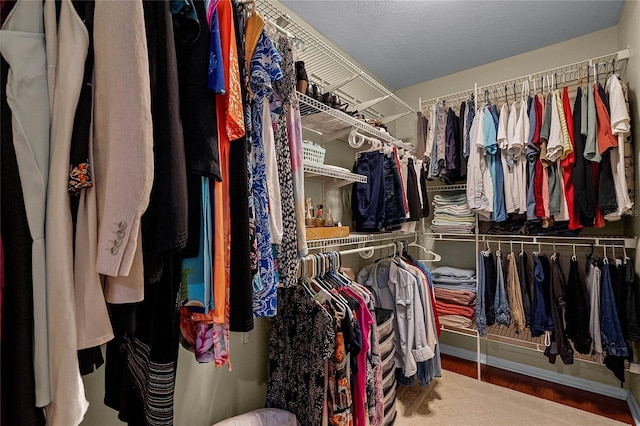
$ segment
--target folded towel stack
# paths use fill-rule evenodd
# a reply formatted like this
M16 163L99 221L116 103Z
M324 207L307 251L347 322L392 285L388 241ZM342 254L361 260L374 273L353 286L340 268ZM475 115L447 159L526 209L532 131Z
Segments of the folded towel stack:
M431 225L431 230L436 233L468 234L473 233L475 222L475 218L473 214L470 210L464 193L460 194L452 193L454 194L438 194L434 196L433 207L434 216Z
M438 313L440 323L445 325L457 327L469 327L475 314L476 290L476 276L474 270L449 267L439 267L431 271L434 288L434 293L436 300L436 309Z

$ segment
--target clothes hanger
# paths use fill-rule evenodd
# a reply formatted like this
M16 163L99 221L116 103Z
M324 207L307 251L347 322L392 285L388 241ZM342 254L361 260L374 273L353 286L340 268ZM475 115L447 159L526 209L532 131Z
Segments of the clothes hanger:
M544 100L545 92L544 80L544 76L542 76L541 79L541 83L540 94L542 99Z
M343 286L343 282L337 278L334 272L333 252L329 252L327 253L322 253L321 255L324 261L326 268L319 281L326 286L327 291L333 295L345 308L345 313L351 318L354 316L350 308L349 302L339 290L339 288ZM331 285L335 283L338 287Z
M546 86L548 90L548 93L551 94L553 90L552 81L552 76L548 75L546 77L545 75L546 81Z
M383 146L383 145L379 140L371 138L372 139L368 139L371 145L369 149L364 150L357 153L357 155L359 155L363 153L370 152L380 151ZM360 136L365 137L362 135L358 134L358 136ZM363 138L363 142L364 144L364 140ZM362 146L362 144L359 145Z
M580 67L578 67L578 86L580 86L581 87L583 83L582 70L581 72L582 68Z
M245 19L249 19L254 12L255 10L255 1L253 0L244 0L243 2L242 0L243 8L243 12L245 16Z
M482 252L483 255L488 256L488 255L491 251L491 249L490 245L489 240L485 240L486 246L485 250L483 251Z
M309 281L316 286L318 290L314 298L322 303L333 301L331 304L337 317L343 319L347 313L347 306L345 306L344 302L334 295L334 293L327 288L327 284L323 281L318 273L318 269L321 258L317 253L313 255L314 261L314 265L315 269L313 278Z
M306 50L306 46L304 40L295 36L294 36L289 39L293 48L294 48L296 53L302 53Z
M551 260L555 262L557 260L558 256L558 254L556 250L555 242L552 243L552 248L553 252L551 256Z
M366 140L363 135L357 132L357 128L353 127L349 134L348 138L348 142L351 147L356 149L361 148Z
M308 282L310 278L312 273L312 268L310 256L306 256L301 259L300 265L301 273L301 277L300 281L303 287L306 291L311 297L315 297L316 293L308 286Z
M616 256L615 249L615 244L612 244L612 256L617 267L623 264L623 259Z
M541 247L541 244L542 243L538 242L538 251L533 252L532 254L536 256L544 255L543 254Z
M413 243L409 246L414 247L421 249L425 254L427 254L433 256L433 258L431 259L418 259L419 262L437 262L441 261L442 257L438 254L420 245L416 243Z

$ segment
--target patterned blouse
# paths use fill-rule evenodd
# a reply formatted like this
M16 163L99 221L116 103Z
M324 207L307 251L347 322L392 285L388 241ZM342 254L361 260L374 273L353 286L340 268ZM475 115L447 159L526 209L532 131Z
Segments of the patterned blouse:
M269 345L269 368L270 374L267 386L266 407L285 409L294 413L301 425L321 425L325 392L325 365L334 362L333 358L336 354L336 323L326 310L308 296L302 286L295 287L278 289L279 314L273 319Z

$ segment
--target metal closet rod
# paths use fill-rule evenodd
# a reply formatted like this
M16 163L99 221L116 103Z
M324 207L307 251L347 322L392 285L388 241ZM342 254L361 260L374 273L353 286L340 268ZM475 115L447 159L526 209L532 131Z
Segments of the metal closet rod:
M399 246L394 243L385 244L374 246L370 246L353 249L338 251L339 255L347 255L360 253L389 248L396 248ZM407 247L413 247L418 246L416 242L407 243ZM401 241L407 241L405 240L398 240Z
M525 241L503 240L495 240L486 239L478 241L488 244L497 244L498 246L507 245L528 245L543 246L541 245L550 246L563 246L576 248L577 247L584 247L588 248L595 247L613 247L626 248L624 242L618 244L610 243L612 244L602 243L595 244L587 243L570 243L564 242L542 241Z
M395 244L390 243L388 244L374 246L370 246L353 249L343 250L337 252L341 255L347 255L360 253L383 249L388 248L393 248L398 246Z

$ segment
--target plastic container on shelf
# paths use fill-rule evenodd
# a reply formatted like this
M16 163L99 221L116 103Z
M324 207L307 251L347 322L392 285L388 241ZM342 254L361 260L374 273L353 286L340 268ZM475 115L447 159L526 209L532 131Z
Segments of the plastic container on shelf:
M321 146L309 141L303 141L302 148L303 146L303 163L312 164L316 164L323 165L326 150Z

